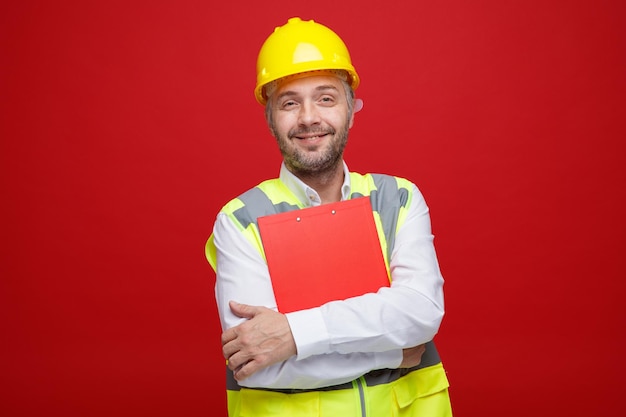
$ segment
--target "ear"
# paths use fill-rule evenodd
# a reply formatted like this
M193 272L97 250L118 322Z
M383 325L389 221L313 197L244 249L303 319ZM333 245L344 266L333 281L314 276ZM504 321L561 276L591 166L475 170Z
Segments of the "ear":
M362 99L355 98L354 101L354 113L356 113L363 109L364 104Z

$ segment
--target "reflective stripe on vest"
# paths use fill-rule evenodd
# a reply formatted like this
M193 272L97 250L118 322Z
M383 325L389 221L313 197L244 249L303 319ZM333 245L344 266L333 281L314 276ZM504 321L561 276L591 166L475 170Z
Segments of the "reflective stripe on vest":
M385 259L387 263L394 246L396 230L404 217L399 215L407 207L411 197L408 181L387 175L381 174L371 174L363 175L351 173L352 194L350 198L369 196L377 224L384 237L381 241L381 247L386 248ZM262 216L290 211L302 208L291 193L286 191L284 184L279 179L273 179L264 182L241 195L238 199L242 204L239 208L232 210L232 217L247 231L252 223L257 229L257 218ZM262 248L257 235L253 238L249 237L261 252Z

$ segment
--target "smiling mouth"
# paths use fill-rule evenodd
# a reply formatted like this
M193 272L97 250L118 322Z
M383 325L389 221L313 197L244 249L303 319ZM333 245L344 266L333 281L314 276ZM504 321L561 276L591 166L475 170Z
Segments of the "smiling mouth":
M328 134L326 133L320 133L322 134L312 135L298 136L294 136L296 139L301 140L307 140L311 141L319 139L324 137Z
M311 141L319 139L333 133L334 132L326 131L314 131L306 132L300 131L298 132L293 132L289 137L293 139L304 140L309 140Z

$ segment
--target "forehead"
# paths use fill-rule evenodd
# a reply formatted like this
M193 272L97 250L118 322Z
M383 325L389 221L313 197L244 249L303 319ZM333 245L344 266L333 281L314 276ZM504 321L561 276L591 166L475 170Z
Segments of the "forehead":
M340 79L331 75L311 75L311 76L289 79L280 82L275 93L278 95L287 93L298 94L307 94L319 91L330 90L343 91L343 86Z

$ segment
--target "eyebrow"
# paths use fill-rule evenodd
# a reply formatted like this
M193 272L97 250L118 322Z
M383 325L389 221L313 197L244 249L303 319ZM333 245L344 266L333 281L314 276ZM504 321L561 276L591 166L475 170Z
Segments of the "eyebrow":
M323 84L325 85L320 85L316 87L315 86L315 91L322 92L328 90L333 90L338 92L339 91L337 87L331 84ZM276 98L277 101L285 97L296 96L300 94L296 91L288 90L279 94Z

